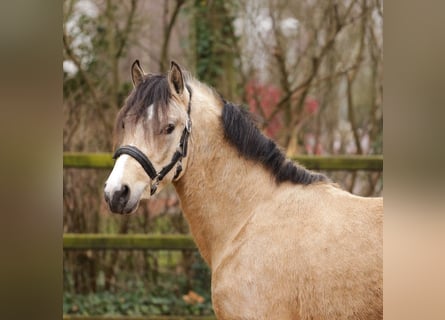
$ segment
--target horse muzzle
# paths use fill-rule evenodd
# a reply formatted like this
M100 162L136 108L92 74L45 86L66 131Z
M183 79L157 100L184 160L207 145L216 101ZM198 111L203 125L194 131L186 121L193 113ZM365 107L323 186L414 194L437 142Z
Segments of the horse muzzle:
M109 207L110 211L114 213L124 214L128 214L133 212L137 209L139 201L132 199L132 192L129 186L124 184L119 187L116 187L112 190L111 190L105 186L104 193L104 198Z

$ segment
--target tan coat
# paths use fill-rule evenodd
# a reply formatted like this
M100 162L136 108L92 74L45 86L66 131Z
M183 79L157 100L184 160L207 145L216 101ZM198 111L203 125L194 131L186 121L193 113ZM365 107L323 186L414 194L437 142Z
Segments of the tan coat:
M163 87L164 95L157 95L160 86L150 86L167 78L146 76L136 60L132 67L133 82L136 89L117 119L116 128L118 145L134 145L149 158L156 169L166 165L177 148L181 133L186 124L189 99L184 82L188 84L193 92L190 117L193 123L188 154L183 160L183 170L174 183L181 201L182 208L200 252L212 270L212 299L216 316L220 319L382 319L382 238L383 198L364 198L353 195L328 182L318 182L307 185L284 182L277 184L271 172L255 160L246 160L225 137L221 121L222 101L210 88L193 79L185 79L179 66L174 63L167 77L168 87ZM150 198L150 179L136 160L125 154L118 158L104 189L105 197L113 212L124 213L135 212L141 198ZM155 97L171 100L164 102L165 122L158 121ZM175 170L171 170L159 187L173 180ZM149 106L144 106L143 90L147 91ZM167 131L173 126L178 129Z
M210 104L212 93L196 88L194 92L192 118L194 124L186 170L182 177L175 185L181 201L182 208L201 253L212 270L212 299L218 319L382 319L382 236L383 198L366 198L355 196L329 183L317 183L306 186L284 183L277 185L269 173L257 163L240 157L235 149L224 140L222 130L214 129L219 127L221 108L217 100Z

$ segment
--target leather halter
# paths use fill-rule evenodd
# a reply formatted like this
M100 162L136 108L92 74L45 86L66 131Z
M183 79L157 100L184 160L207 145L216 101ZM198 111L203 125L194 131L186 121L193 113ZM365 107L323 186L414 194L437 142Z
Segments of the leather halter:
M177 178L182 171L182 159L187 156L188 140L192 127L192 123L190 117L192 92L190 87L187 84L186 87L189 93L189 100L187 112L188 120L187 118L186 124L181 136L178 147L171 159L171 161L158 172L156 170L151 162L145 154L136 147L134 146L127 145L119 147L115 152L113 156L115 160L122 154L127 154L136 160L142 167L147 174L152 179L151 192L152 196L156 191L159 183L173 168L177 164L176 171L173 181Z

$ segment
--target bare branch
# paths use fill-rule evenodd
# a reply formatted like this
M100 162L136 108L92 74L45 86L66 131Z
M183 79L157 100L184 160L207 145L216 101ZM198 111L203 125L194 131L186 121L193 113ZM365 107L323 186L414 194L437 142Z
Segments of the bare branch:
M347 74L347 96L348 114L349 122L351 123L351 127L358 155L359 154L363 154L363 152L360 141L356 120L353 100L352 91L352 85L356 78L358 71L358 67L351 72L352 73ZM366 0L363 0L362 3L363 19L362 19L359 49L356 59L356 64L358 64L362 59L365 44L366 30L366 13L367 11Z
M97 94L95 90L91 80L88 75L84 72L83 68L79 60L74 53L72 49L68 40L68 36L66 32L65 28L63 28L63 43L65 51L68 57L76 66L78 70L79 75L82 77L86 84L87 88L91 95L95 104L100 105L98 97L97 99Z
M356 123L355 113L354 108L352 93L352 84L353 80L351 75L346 75L347 83L347 100L348 114L349 122L351 123L351 127L358 155L359 154L363 154L363 151L361 147L360 138L358 134L358 129Z
M132 30L134 16L137 8L138 0L131 0L131 5L127 20L124 29L120 35L120 42L115 54L115 58L120 58L127 42L128 40L128 36Z
M64 22L65 22L71 17L74 10L74 6L75 2L74 0L64 1Z
M160 67L161 71L163 71L167 70L168 64L168 46L172 31L178 15L182 6L185 2L185 0L176 0L175 7L171 18L166 28L164 33L164 37L161 52L161 58Z
M383 18L382 3L382 2L383 1L379 0L374 1L376 2L376 5L377 11L380 17Z
M358 67L358 65L353 65L332 75L326 76L316 81L312 82L312 84L307 81L305 81L301 84L298 85L298 86L291 90L291 95L288 97L284 97L278 102L277 106L273 112L266 121L271 121L276 114L281 111L282 100L286 99L290 99L291 96L298 93L298 91L305 90L306 90L309 85L316 86L317 86L326 81L333 80L331 79L337 78L346 74L352 70Z
M334 44L335 39L339 32L340 32L341 28L337 29L322 49L320 55L317 57L313 57L312 62L313 64L312 71L306 79L294 89L290 90L278 103L276 107L278 111L287 103L294 93L300 90L308 90L317 73L322 60L330 47Z

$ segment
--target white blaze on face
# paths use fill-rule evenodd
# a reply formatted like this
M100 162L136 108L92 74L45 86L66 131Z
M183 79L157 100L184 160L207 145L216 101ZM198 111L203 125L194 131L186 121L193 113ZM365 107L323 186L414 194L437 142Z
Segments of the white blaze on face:
M115 190L119 190L122 186L122 179L123 177L126 164L127 160L131 157L128 155L124 154L120 156L119 156L115 163L112 171L106 182L105 192L110 194Z
M153 119L154 111L154 107L152 103L147 109L147 114L148 120L152 120Z

